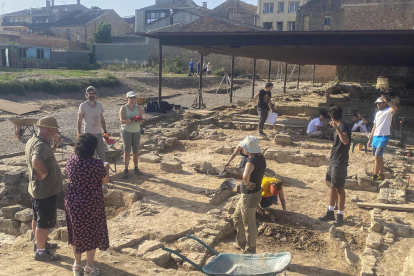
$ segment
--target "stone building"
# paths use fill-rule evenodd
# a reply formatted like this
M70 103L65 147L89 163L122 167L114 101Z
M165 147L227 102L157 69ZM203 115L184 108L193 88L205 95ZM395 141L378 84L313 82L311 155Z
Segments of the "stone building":
M46 6L39 8L31 8L23 10L2 15L1 20L1 29L5 31L13 31L37 33L48 34L50 33L50 26L55 22L69 16L72 12L82 10L87 10L87 8L80 4L80 0L77 0L77 4L59 5L55 5L55 0L46 0Z
M296 30L296 13L300 6L301 6L310 0L287 0L289 1L281 0L258 0L258 8L257 12L258 16L257 25L263 27L267 29L278 31L292 31Z
M296 29L300 31L309 31L332 30L339 30L340 26L341 0L313 0L306 3L298 9L296 19Z
M257 9L257 6L252 5L239 0L227 0L210 11L208 15L232 20L244 23L249 24L255 25L255 17Z
M134 31L123 18L118 15L114 10L98 10L76 11L69 16L55 23L51 27L51 31L53 35L66 38L71 42L76 42L89 43L98 27L101 22L111 24L112 28L111 34L114 35L133 33Z
M49 48L38 47L20 46L4 45L0 45L0 53L1 51L0 60L0 67L28 68L51 68L51 49Z

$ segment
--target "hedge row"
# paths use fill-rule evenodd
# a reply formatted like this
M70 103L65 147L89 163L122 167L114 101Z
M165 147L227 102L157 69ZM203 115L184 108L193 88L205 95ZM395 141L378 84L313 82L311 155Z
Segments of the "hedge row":
M78 92L84 90L87 86L104 87L115 87L120 86L120 81L116 77L111 75L104 78L87 78L79 80L46 80L42 79L38 80L32 79L24 81L11 80L9 81L0 82L0 94L9 94L24 95L25 91L43 92L51 94L58 94L61 92Z

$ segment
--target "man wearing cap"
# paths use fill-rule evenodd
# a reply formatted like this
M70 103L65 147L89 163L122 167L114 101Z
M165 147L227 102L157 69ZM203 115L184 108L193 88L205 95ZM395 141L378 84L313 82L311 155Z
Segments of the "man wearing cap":
M385 180L384 172L384 168L383 155L388 142L390 138L390 132L393 115L398 111L398 105L391 102L388 102L384 95L380 95L382 96L375 101L379 110L375 116L374 125L370 135L368 145L372 145L372 153L375 158L374 167L374 175L372 178L373 181Z
M104 110L102 104L96 100L97 98L97 94L95 89L93 86L89 86L86 90L85 96L88 100L79 105L77 124L77 136L79 137L81 133L82 122L84 119L84 133L89 133L95 135L98 139L98 145L96 151L96 153L101 160L105 163L105 153L106 149L104 143L102 135L101 128L104 130L104 135L105 139L109 138L106 127L106 123L103 114Z
M35 252L34 259L38 261L56 261L60 259L60 255L52 254L49 250L57 247L57 244L51 244L46 242L48 235L48 229L55 227L57 214L57 194L63 190L63 181L60 167L55 158L54 153L59 145L58 124L55 118L51 117L45 117L40 119L36 125L38 128L38 133L28 140L25 151L25 156L29 171L29 184L28 191L32 198L32 204L33 214L32 227L35 240L34 250ZM50 141L53 141L53 147L50 146Z

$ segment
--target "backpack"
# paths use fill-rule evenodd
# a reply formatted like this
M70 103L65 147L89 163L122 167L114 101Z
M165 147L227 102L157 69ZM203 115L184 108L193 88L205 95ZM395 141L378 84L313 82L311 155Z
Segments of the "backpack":
M145 107L145 109L144 107L146 113L158 112L158 102L156 101L148 101Z
M166 113L167 111L172 110L172 106L167 102L165 101L161 101L160 103L160 107L158 111L158 112L162 113Z

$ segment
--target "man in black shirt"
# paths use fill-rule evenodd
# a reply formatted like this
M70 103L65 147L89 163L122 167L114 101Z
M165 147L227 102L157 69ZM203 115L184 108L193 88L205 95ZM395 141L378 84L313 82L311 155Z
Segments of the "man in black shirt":
M347 168L348 164L351 134L351 129L342 119L342 108L338 106L335 106L330 109L331 120L330 125L335 128L336 132L334 136L334 143L332 147L329 164L325 180L331 184L329 207L325 215L318 219L322 221L335 221L333 225L340 226L343 224L343 212L345 204L345 199L346 197L344 188L347 175ZM335 219L334 206L337 201L339 206L336 221Z
M265 87L265 89L260 90L255 96L253 99L255 100L259 99L258 104L258 108L257 108L259 116L259 135L265 135L263 131L264 124L267 119L269 111L270 109L273 113L274 112L273 107L271 100L271 91L273 87L273 83L267 83Z

